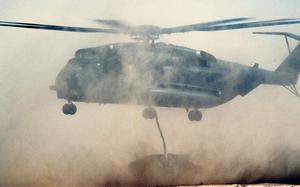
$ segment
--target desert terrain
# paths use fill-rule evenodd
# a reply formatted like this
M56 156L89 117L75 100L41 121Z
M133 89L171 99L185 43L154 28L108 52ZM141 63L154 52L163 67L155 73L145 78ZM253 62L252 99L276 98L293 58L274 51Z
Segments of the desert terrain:
M234 187L291 186L276 183L299 183L300 175L300 100L281 87L262 85L244 97L240 96L225 104L214 108L201 110L204 118L201 122L189 122L185 109L175 108L156 108L171 159L164 165L163 149L155 121L144 119L141 114L145 106L100 104L94 103L76 103L79 112L73 116L66 116L62 114L61 108L67 101L57 99L55 92L49 90L49 86L53 84L57 75L78 49L92 47L112 43L131 41L129 37L122 35L69 33L9 28L0 28L0 120L0 186L13 187L23 186L68 187L92 187L112 183L118 185L132 183L149 183L153 185L206 184L234 184L232 185L212 185ZM92 20L97 18L120 19L133 24L152 24L162 26L174 26L237 17L254 17L262 19L299 18L300 1L294 0L283 1L275 0L240 0L165 0L140 1L134 0L89 0L85 1L63 0L11 0L1 1L0 20L5 20L92 27L99 27ZM288 54L283 38L251 35L255 31L286 31L299 34L300 25L218 32L196 32L177 34L161 37L160 41L207 51L219 58L247 65L258 63L265 69L274 70ZM293 49L297 42L289 41ZM251 183L257 185L239 185Z

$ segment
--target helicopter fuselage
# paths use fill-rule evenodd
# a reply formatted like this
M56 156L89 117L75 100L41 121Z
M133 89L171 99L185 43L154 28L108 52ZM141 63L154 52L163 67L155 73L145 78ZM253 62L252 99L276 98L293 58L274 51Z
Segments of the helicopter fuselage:
M152 25L131 25L118 20L104 19L96 19L97 23L108 26L108 28L97 28L57 25L42 24L25 22L5 21L0 21L0 27L8 27L68 32L120 34L130 35L138 43L122 43L110 44L97 47L78 50L72 58L57 76L55 84L50 89L57 91L57 97L68 100L61 110L67 115L74 115L78 109L71 101L119 104L136 104L149 106L143 112L143 116L147 119L152 119L157 116L155 110L150 106L175 107L182 107L187 108L189 120L199 122L202 118L202 113L197 109L213 107L227 102L238 95L245 95L261 84L270 84L286 86L289 91L299 97L300 95L295 87L300 71L300 44L291 52L287 37L300 41L300 36L294 34L282 32L255 32L259 34L284 35L287 43L290 54L286 58L275 71L271 71L260 69L257 63L252 67L219 59L204 51L200 51L184 47L155 42L161 35L198 31L220 31L281 25L300 24L300 19L295 18L277 19L258 21L253 21L252 18L241 17L172 27L163 27Z
M71 101L116 104L132 104L152 106L194 108L207 108L220 105L229 101L238 95L245 95L262 83L269 84L290 85L295 84L296 78L288 73L271 71L260 69L256 63L253 67L218 59L206 52L164 43L157 43L153 45L141 43L118 43L77 50L74 56L67 64L57 76L55 84L52 88L57 91L57 97Z

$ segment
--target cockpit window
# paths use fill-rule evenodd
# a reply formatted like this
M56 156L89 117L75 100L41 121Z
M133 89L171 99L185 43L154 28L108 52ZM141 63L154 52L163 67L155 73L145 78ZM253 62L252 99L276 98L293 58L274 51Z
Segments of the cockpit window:
M216 62L216 58L212 55L204 51L197 51L196 54L198 58L199 65L202 67L211 67L212 64Z

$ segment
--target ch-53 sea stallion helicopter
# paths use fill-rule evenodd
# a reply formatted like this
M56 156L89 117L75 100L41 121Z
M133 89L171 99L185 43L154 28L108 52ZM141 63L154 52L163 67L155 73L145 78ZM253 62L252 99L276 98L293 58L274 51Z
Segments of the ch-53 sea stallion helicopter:
M207 52L155 41L160 35L196 31L215 31L281 25L300 23L300 19L281 19L262 21L250 21L251 18L236 18L189 25L166 28L150 25L133 26L117 20L94 20L103 25L109 26L109 28L94 28L53 25L4 21L0 21L0 26L22 28L76 32L127 34L138 42L109 44L96 47L77 50L74 56L59 73L54 86L49 87L57 92L57 97L69 101L63 107L63 114L72 115L78 110L73 102L89 102L115 104L135 104L149 106L143 110L143 116L148 119L153 119L156 115L155 109L151 106L172 107L181 107L187 109L189 121L198 121L202 120L202 114L198 109L218 106L229 101L238 95L244 96L261 84L281 85L287 88L295 95L299 96L295 86L300 72L300 45L298 45L275 71L260 69L256 63L253 67L218 59ZM276 33L257 33L261 34L267 34L284 35L288 44L287 36L300 41L300 36L288 33Z

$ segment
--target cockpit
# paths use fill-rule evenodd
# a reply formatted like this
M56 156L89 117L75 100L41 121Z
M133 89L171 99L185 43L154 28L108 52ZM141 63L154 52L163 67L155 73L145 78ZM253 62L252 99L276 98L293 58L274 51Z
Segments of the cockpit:
M212 55L204 51L197 51L196 54L198 61L199 65L202 67L207 67L207 68L211 67L211 66L214 62L215 64L217 60L216 60L215 56Z

